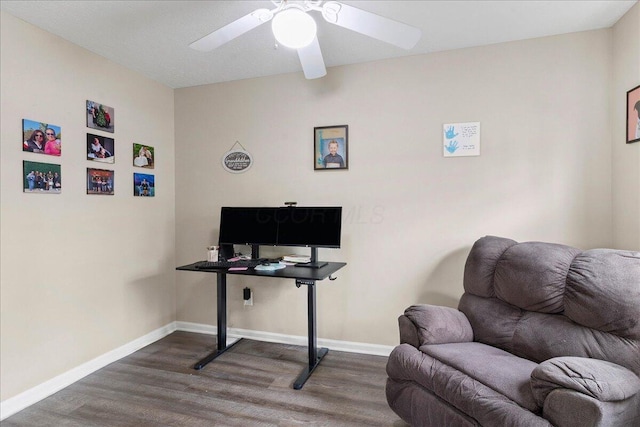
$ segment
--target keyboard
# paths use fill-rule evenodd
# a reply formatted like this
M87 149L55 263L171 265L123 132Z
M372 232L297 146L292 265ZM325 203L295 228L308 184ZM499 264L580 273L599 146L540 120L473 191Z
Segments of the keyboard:
M226 261L202 261L195 263L195 268L204 270L211 269L225 269L235 267L245 267L252 268L262 264L265 260L257 259L247 259L249 260Z

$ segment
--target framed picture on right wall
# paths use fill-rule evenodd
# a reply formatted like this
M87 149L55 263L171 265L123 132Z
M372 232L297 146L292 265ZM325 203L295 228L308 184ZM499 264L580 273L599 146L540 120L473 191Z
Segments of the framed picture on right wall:
M626 112L627 116L626 137L626 143L632 143L640 141L640 85L627 92L627 97Z

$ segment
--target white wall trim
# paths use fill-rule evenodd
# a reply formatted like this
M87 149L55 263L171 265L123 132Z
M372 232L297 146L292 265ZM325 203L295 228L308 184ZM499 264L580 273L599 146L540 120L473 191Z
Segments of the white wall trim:
M187 322L175 321L151 332L122 346L40 384L13 397L0 402L0 421L28 407L66 387L94 372L176 331L183 331L214 335L218 334L216 326ZM229 345L241 338L253 339L260 341L306 346L308 341L306 336L298 336L234 328L228 328ZM325 339L318 338L317 343L319 347L326 347L332 350L374 355L388 356L394 347L390 346Z
M23 392L13 397L0 402L0 421L20 411L57 392L90 374L168 335L176 330L176 322L172 322L124 345L95 358L49 380Z
M332 350L383 356L388 356L395 346L391 346L334 340L318 338L317 343L319 347L326 347ZM235 328L228 328L227 333L229 338L246 338L261 341L306 346L308 342L307 336L298 336ZM176 321L176 330L216 335L217 331L216 326L207 325L195 323Z

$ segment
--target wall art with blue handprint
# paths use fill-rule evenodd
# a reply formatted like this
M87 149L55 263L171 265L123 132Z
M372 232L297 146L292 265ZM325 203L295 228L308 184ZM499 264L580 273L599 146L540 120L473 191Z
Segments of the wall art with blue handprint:
M480 122L473 122L469 123L443 124L443 152L445 157L460 156L475 156L479 155L479 150Z

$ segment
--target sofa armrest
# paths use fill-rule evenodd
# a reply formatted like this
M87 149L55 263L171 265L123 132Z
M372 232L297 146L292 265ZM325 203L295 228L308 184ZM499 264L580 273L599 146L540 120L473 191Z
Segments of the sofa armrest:
M569 389L583 394L603 402L622 401L634 396L640 391L640 378L633 372L628 369L616 364L602 360L578 357L556 357L540 363L531 373L531 388L537 404L542 407L549 394L556 389Z
M435 344L469 342L473 341L473 332L470 324L466 316L461 312L454 308L431 305L413 305L406 309L403 315L398 318L400 333L400 343L406 343L418 348L423 345L428 344Z

